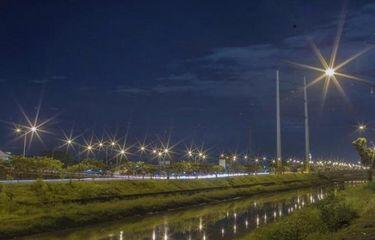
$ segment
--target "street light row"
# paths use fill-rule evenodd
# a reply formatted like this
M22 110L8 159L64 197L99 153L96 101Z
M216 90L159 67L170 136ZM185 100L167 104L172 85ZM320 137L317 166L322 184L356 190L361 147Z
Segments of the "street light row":
M76 139L78 138L67 137L63 140L64 144L61 147L73 148L74 146L78 146L82 148L83 152L94 153L94 151L106 149L112 150L116 152L118 156L126 156L134 145L128 147L122 146L118 142L117 140L101 141L94 143L85 141L85 144L80 144ZM150 145L140 144L137 151L143 154L150 153L156 157L161 158L167 157L171 155L173 147L166 146L158 147L149 148ZM316 166L333 166L351 168L365 168L360 164L353 164L334 161L319 161L315 162L310 160L309 163ZM195 160L199 159L204 160L208 158L206 151L191 148L185 151L185 156ZM18 134L23 134L26 140L27 134L38 134L39 130L45 132L37 126L24 126L20 127L18 126L13 130ZM231 161L235 162L239 160L251 160L247 154L227 154L221 153L219 159ZM305 164L305 161L289 158L285 163L292 164ZM264 162L268 159L265 157L256 157L252 159L256 163L263 161ZM361 131L366 130L367 126L361 123L357 128ZM275 163L274 158L271 163Z

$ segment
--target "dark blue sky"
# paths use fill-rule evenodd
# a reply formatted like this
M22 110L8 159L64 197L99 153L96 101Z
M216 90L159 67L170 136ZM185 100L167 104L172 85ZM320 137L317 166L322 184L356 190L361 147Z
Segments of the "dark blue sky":
M315 77L314 73L288 66L284 61L288 60L317 65L318 62L305 38L311 36L328 58L336 31L338 21L344 1L263 0L255 1L87 1L66 1L1 1L0 6L0 111L1 121L16 122L23 120L16 103L19 103L32 116L41 94L43 100L41 115L43 119L59 113L50 129L57 136L45 135L44 139L48 149L55 145L54 139L61 136L61 129L70 129L74 126L78 133L85 130L96 132L100 135L104 127L113 133L116 129L121 136L128 127L130 141L171 133L173 141L195 142L210 147L214 151L245 151L251 146L252 152L272 156L275 151L275 69L281 69L283 152L285 156L303 156L303 101L300 89L304 74L310 79ZM336 156L351 159L357 157L350 144L355 137L355 125L360 122L373 124L375 100L367 86L343 79L343 86L347 94L346 101L333 87L322 107L322 85L317 85L309 89L310 103L312 150L313 157L326 156ZM339 61L374 43L375 4L370 1L350 1L347 5L346 22L338 57ZM374 50L352 63L344 70L375 82ZM12 130L4 123L0 128L0 148L12 151L19 151L20 143L9 142Z

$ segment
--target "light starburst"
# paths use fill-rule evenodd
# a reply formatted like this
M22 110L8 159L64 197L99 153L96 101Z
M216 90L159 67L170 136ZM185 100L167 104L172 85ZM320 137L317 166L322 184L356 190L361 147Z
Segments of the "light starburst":
M337 64L337 55L339 47L343 29L344 22L344 16L340 19L336 37L333 46L329 60L326 59L321 52L312 39L308 40L312 48L314 53L319 60L321 66L318 67L294 62L290 62L294 65L303 68L315 71L320 73L319 76L312 80L306 87L309 87L323 81L323 99L325 99L331 82L339 91L343 96L346 96L345 92L340 83L337 77L353 80L360 81L370 85L374 85L371 82L359 77L351 75L341 72L342 68L373 48L374 48L374 45L371 45L343 61Z
M29 136L29 145L28 143L29 149L32 143L35 136L36 136L39 141L44 145L44 143L41 136L42 133L46 133L51 134L51 132L47 131L44 127L53 120L56 116L49 118L44 121L40 121L39 117L40 113L41 104L39 104L37 108L37 110L34 119L30 119L30 118L26 113L23 108L19 105L19 108L21 112L25 119L26 123L25 125L20 125L16 128L16 132L18 132L18 133L22 131L22 128L24 130L22 135L20 136L22 137Z

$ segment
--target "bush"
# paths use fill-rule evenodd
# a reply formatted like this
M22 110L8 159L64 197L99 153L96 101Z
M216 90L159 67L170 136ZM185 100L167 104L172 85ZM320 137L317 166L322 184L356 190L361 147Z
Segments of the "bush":
M320 202L317 206L318 210L319 208L321 218L330 231L336 231L343 227L349 225L352 220L357 216L357 213L352 206L346 203L342 198L335 195L331 193L328 197Z
M296 212L280 221L270 225L262 229L249 239L266 240L296 240L305 239L311 234L315 232L326 232L327 229L324 226L324 224L320 217L320 214L318 210L313 208L309 208L302 211Z
M7 186L2 186L0 189L0 212L2 212L4 214L13 212L16 208L16 204L14 201L14 195L9 189Z
M368 188L373 191L375 192L375 182L373 181L368 183Z

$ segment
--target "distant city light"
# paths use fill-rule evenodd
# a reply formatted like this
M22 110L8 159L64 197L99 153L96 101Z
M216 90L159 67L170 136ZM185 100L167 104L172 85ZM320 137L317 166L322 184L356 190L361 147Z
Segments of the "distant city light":
M359 130L362 131L366 130L366 125L362 124L361 123L358 127Z

